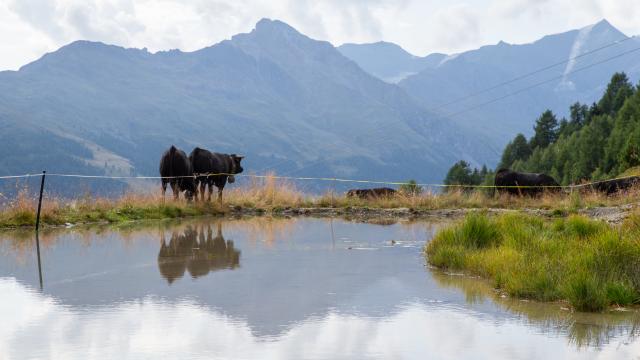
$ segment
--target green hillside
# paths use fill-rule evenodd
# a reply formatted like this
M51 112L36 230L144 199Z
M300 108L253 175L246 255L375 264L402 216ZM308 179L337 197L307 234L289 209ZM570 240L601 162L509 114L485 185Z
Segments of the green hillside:
M536 120L535 133L528 141L522 134L518 134L504 149L499 168L509 168L520 171L541 172L549 174L563 184L576 183L587 180L595 180L619 176L628 169L640 165L640 92L638 87L634 87L624 73L616 73L612 77L603 95L599 101L588 106L577 102L570 107L570 119L559 119L548 109Z

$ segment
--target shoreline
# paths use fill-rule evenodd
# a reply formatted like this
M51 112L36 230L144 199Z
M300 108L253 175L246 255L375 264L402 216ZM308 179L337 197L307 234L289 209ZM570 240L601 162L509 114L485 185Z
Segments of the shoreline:
M232 205L222 209L210 207L201 212L155 217L125 218L107 218L90 221L73 221L73 217L58 219L55 223L47 222L46 217L41 220L40 228L67 228L86 225L125 224L147 221L157 221L206 217L224 218L255 217L269 216L274 217L288 217L339 218L367 222L374 220L458 220L470 213L481 212L491 216L520 213L550 219L567 217L575 214L585 216L595 220L600 220L613 225L620 224L636 209L640 208L640 204L626 204L628 205L595 207L580 209L571 211L529 208L516 209L510 208L463 208L441 209L418 209L405 207L387 208L361 206L355 207L277 207L269 209L237 206ZM23 230L35 229L35 223L18 225L0 224L0 231Z

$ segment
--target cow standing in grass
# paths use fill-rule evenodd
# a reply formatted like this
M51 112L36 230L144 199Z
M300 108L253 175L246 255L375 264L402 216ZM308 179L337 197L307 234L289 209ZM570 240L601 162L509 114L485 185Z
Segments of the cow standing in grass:
M162 186L162 196L164 201L167 185L170 184L176 201L179 197L179 193L185 190L185 199L191 200L196 190L196 187L191 164L185 152L172 145L162 156L159 169L160 173Z
M235 174L240 174L243 170L241 164L241 160L245 157L234 154L227 154L213 153L207 150L196 147L190 154L189 159L196 177L196 186L198 186L202 201L204 198L205 189L208 185L208 199L210 202L214 184L218 190L218 201L222 203L222 193L227 181L231 183L235 182Z
M540 173L530 173L518 172L507 169L501 169L496 172L494 184L499 193L508 193L514 195L525 195L534 196L539 195L546 191L558 191L560 188L559 184L550 176Z
M631 188L640 184L640 176L631 176L629 177L615 179L599 181L595 182L591 184L591 188L597 191L602 192L608 195L611 195L621 191L629 190Z
M347 197L357 197L362 199L387 197L391 197L396 194L396 190L389 188L383 188L361 189L352 189L347 192Z

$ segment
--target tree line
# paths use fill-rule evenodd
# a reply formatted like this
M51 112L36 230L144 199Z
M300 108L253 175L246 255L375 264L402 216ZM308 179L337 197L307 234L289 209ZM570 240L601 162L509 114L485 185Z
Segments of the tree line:
M618 176L630 168L640 165L640 85L633 87L625 73L614 73L601 99L590 106L577 102L570 106L569 119L563 118L559 120L551 110L544 111L536 121L533 135L528 139L522 134L518 134L505 147L498 168L507 168L518 171L547 173L564 185L590 180L597 180ZM493 171L486 169L472 169L468 163L461 161L452 166L445 179L445 184L464 184L475 185L492 182Z

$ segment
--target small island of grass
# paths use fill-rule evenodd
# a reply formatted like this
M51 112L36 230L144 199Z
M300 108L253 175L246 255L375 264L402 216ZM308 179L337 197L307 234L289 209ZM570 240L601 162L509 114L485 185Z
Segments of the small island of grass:
M572 216L551 221L525 214L509 214L493 217L480 213L471 213L459 222L443 229L424 247L430 265L445 269L459 271L491 279L494 286L512 296L543 301L567 300L577 311L602 311L611 306L625 306L640 303L640 215L631 215L622 226L614 226L579 216Z

